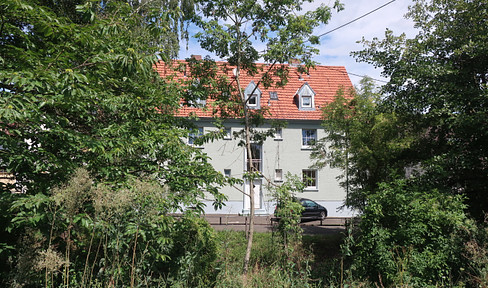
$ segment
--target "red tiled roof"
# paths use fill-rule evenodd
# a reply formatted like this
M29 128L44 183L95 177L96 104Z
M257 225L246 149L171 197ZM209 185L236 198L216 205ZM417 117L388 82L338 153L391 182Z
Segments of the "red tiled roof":
M309 70L309 74L300 74L296 67L289 66L289 74L288 83L282 88L271 87L266 89L260 85L259 88L262 92L260 101L261 107L269 107L269 112L265 117L269 119L298 120L321 120L322 113L321 109L326 104L332 101L339 89L347 91L353 87L344 66L326 66L318 65ZM295 97L297 92L306 82L315 91L315 106L313 111L307 111L299 110ZM175 77L174 79L182 80L186 78L182 71L175 71L175 65L171 68L163 62L159 62L156 66L157 71L162 78L171 77ZM179 116L188 116L191 112L200 117L213 117L211 110L203 111L198 108L183 106L179 111ZM258 74L254 76L249 76L242 73L240 77L240 82L244 90L251 81L258 83L262 74ZM233 77L232 71L233 67L227 66L225 70L218 73L226 73L229 78ZM278 95L278 100L271 100L269 92L276 91ZM176 60L174 64L184 64L185 62L181 60ZM224 67L226 62L216 62L220 67Z

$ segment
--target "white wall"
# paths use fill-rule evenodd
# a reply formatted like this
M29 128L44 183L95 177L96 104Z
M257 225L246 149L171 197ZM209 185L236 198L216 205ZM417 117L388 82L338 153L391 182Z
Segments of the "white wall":
M309 168L312 163L310 159L310 150L302 148L302 128L317 129L319 139L325 136L319 121L297 121L288 121L287 127L282 129L282 140L276 140L272 137L268 138L263 145L263 164L262 172L269 179L274 179L275 169L283 169L283 177L288 171L301 177L303 169ZM342 171L326 167L318 171L318 189L301 193L296 196L314 200L326 207L330 216L350 216L351 211L337 211L345 199L345 191L340 186L336 178ZM239 138L230 140L220 140L204 144L203 149L211 159L212 164L216 170L224 173L224 169L231 169L231 177L242 178L245 167L245 149L238 146ZM243 212L243 194L238 190L232 187L225 187L220 191L228 196L227 206L216 212L209 204L205 212L211 214L215 213L234 214ZM262 209L256 212L260 214L272 214L275 206L267 190L263 187L263 202ZM198 125L204 128L204 132L217 129L207 120L199 120ZM238 132L243 127L236 121L228 121L225 126L232 127L232 132ZM237 188L244 189L241 184Z

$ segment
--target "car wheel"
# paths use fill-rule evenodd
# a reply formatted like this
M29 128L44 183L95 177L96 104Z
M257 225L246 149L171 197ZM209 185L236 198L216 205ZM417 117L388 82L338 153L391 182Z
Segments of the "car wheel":
M320 219L323 220L326 218L326 214L323 210L320 214Z

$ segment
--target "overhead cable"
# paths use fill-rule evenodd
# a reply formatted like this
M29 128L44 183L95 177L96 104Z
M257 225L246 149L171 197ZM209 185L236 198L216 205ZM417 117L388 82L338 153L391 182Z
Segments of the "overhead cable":
M365 14L350 21L340 26L328 31L317 36L318 37L320 38L326 35L344 27L354 22L371 14L379 10L396 1L397 0L392 0L387 3Z

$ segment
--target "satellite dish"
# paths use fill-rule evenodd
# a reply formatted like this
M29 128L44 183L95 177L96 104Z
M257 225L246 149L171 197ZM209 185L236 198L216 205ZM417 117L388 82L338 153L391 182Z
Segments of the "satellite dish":
M238 76L237 68L234 68L232 71L232 72L234 76Z

